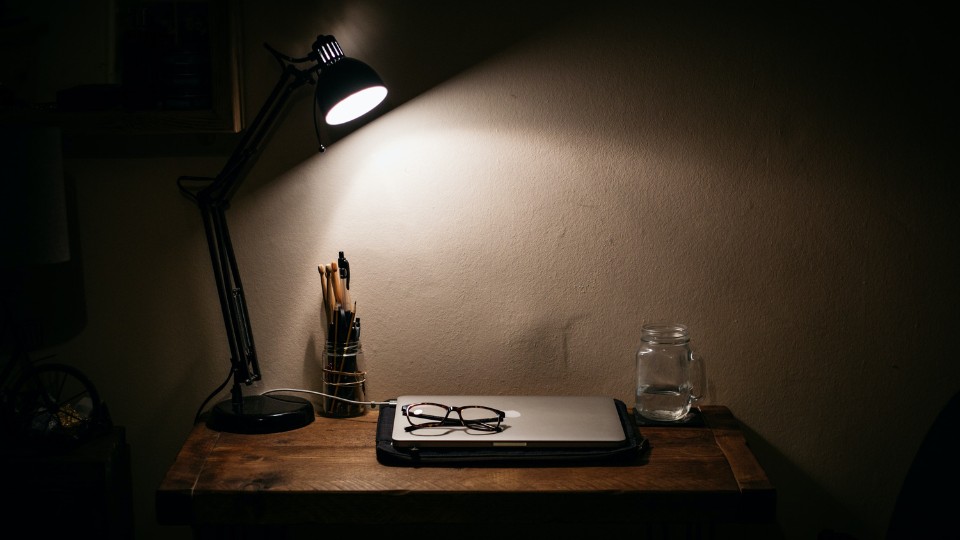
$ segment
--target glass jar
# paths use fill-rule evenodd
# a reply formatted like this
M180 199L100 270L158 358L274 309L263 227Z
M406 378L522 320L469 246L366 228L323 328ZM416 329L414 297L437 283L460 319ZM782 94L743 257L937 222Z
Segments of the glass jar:
M360 369L363 354L361 345L359 341L344 343L326 342L323 372L323 396L321 402L321 415L332 417L351 417L363 415L367 410L365 399L365 380L366 372Z
M681 422L685 420L693 404L702 398L705 384L705 373L702 360L690 349L688 328L684 325L670 322L644 324L642 328L641 344L636 354L636 390L635 413L648 420L659 422Z

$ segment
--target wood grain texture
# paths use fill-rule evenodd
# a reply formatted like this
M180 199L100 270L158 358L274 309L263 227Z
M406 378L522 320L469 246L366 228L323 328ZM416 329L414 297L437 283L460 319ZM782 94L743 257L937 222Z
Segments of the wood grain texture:
M645 427L641 430L650 446L636 462L604 466L494 467L401 467L380 465L375 453L376 411L358 418L338 419L318 417L311 425L289 432L266 435L248 435L214 432L204 425L196 426L157 490L157 512L160 523L203 525L230 524L470 522L478 508L496 508L499 523L574 522L588 515L590 520L605 522L676 521L713 522L772 519L775 490L750 451L731 413L724 407L703 407L705 427Z

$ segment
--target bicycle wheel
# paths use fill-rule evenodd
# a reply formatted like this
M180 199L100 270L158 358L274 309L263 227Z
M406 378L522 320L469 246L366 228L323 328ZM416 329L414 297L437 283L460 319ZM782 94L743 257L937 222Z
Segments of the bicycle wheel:
M54 442L64 442L77 441L96 428L101 427L104 416L103 405L93 384L84 374L74 367L62 364L48 363L37 365L23 374L14 390L16 415L24 435Z

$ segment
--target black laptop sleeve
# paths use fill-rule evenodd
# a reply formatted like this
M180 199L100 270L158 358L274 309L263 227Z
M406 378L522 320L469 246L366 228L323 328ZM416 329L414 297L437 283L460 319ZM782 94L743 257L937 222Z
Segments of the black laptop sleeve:
M620 464L637 461L646 447L646 440L639 432L623 401L615 400L620 419L626 436L622 445L606 448L527 448L505 447L477 448L409 448L395 447L392 443L392 433L396 410L394 405L382 407L379 415L376 440L376 455L380 464L392 466L501 466L557 466L566 463L573 465L598 464Z

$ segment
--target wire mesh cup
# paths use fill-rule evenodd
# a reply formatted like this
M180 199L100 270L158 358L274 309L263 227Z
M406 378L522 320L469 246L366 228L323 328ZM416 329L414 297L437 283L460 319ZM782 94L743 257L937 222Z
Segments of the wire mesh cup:
M323 396L321 402L321 415L332 417L351 417L363 415L367 410L365 403L365 392L366 372L360 370L363 354L360 342L338 343L327 341L325 349L325 361L323 371Z

